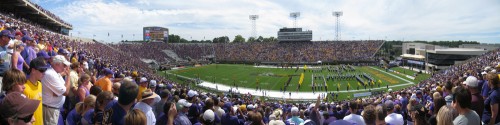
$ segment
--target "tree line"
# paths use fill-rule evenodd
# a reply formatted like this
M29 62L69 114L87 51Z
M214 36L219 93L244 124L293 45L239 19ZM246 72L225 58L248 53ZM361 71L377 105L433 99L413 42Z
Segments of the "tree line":
M178 35L172 34L170 34L168 38L168 43L237 43L252 42L250 43L257 42L278 42L278 39L274 37L268 37L266 38L262 36L256 37L258 38L250 37L247 39L240 35L236 35L233 40L230 40L228 36L222 36L214 38L211 40L188 40L184 38L182 38Z

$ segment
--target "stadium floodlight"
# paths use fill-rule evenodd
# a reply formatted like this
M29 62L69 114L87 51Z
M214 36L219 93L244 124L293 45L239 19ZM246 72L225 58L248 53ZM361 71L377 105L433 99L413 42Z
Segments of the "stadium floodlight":
M260 17L257 15L250 15L249 18L252 22L252 35L251 33L252 37L256 38L257 37L256 28L256 20Z
M290 17L293 18L294 18L294 28L297 28L297 18L300 17L300 12L292 12L294 13L290 13Z
M343 16L343 12L341 11L335 11L331 14L336 17L336 28L335 32L336 34L335 39L336 41L340 41L341 34L340 33L340 16Z

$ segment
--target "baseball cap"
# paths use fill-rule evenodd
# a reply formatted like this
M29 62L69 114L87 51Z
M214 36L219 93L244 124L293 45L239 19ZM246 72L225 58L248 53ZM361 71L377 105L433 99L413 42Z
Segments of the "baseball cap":
M384 106L385 104L386 110L390 110L394 109L394 102L390 100L386 100L388 101L385 101Z
M187 94L189 96L187 97L192 97L198 95L198 93L197 92L193 90L189 90Z
M30 40L28 41L33 41L33 37L32 39L29 35L24 35L26 36L23 36L21 40L24 42Z
M141 78L139 83L147 82L147 78L143 77Z
M62 63L66 65L66 66L70 66L71 63L68 61L67 61L65 57L61 55L57 55L53 58L53 62L56 63Z
M46 68L44 69L50 68L50 64L49 66L44 59L42 58L44 57L38 57L36 58L31 61L29 66L32 68L39 69L41 69Z
M46 53L48 52L46 52L42 50L43 51L41 51L36 54L38 58L39 57L42 57L46 59L50 59L50 56Z
M18 31L15 33L15 36L20 35L18 36L23 36L22 32Z
M59 49L57 53L60 54L68 54L69 52L64 49Z
M206 121L213 122L215 119L215 113L210 109L206 110L203 114L202 118L204 118L202 119Z
M170 94L171 94L169 90L164 89L164 90L161 91L159 95L161 98L165 98L170 96Z
M477 78L473 76L471 76L467 77L467 79L462 83L464 84L471 87L477 87L478 85L478 79Z
M157 84L156 80L150 80L150 82L149 87L152 88L156 87Z
M187 100L183 99L180 99L178 102L179 106L181 106L181 108L184 107L189 107L193 104L191 102L190 104Z
M19 92L12 92L8 94L7 94L0 105L0 109L1 109L0 115L6 118L14 116L16 116L19 118L23 118L29 116L33 114L40 104L40 100L36 100L28 99L26 96Z
M7 36L11 38L11 39L15 37L14 36L9 30L3 30L0 32L0 36Z
M114 72L108 68L105 68L104 71L105 75L114 74Z
M445 102L446 100L447 105L451 105L451 104L453 100L453 95L450 95L445 97Z

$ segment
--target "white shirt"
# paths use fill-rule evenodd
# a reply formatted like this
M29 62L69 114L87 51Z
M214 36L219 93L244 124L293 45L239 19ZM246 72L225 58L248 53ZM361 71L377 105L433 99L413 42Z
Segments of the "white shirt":
M351 122L356 123L356 125L365 125L365 123L363 117L359 115L355 114L351 114L349 115L344 117L343 120Z
M385 121L386 123L390 123L392 125L402 125L404 124L403 117L401 114L393 113L390 114L385 117Z
M65 81L61 75L56 72L53 68L49 68L44 74L44 75L41 81L42 83L42 99L43 97L42 103L48 106L56 108L61 108L63 105L65 101L65 96L63 95L66 90Z
M152 112L152 107L149 105L143 102L138 102L134 107L133 109L138 109L142 111L146 116L147 120L147 125L155 125L156 123L156 118L153 111Z

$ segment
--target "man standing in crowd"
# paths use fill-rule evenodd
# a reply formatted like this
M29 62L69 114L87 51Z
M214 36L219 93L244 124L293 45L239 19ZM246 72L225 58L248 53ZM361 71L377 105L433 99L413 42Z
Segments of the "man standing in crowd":
M119 93L119 97L118 102L114 102L112 103L110 108L106 109L103 114L103 123L107 124L120 125L124 125L125 119L124 119L126 114L131 110L136 101L135 99L136 99L138 92L138 86L134 83L133 83L131 79L124 79L123 83L120 87Z
M34 59L30 62L29 77L26 83L25 84L25 89L24 94L30 99L38 100L42 101L42 86L40 81L43 77L44 76L44 72L49 68L50 68L43 58L44 57L39 57ZM44 120L43 121L43 116L42 105L40 104L34 113L35 121L35 125L42 125Z
M112 92L112 84L113 84L111 80L109 80L113 77L114 73L113 71L107 68L106 67L103 71L105 76L96 81L96 84L94 85L101 87L101 88L103 91L107 91Z
M148 81L147 78L143 77L141 79L140 77L139 84L139 89L137 97L137 100L141 100L142 98L142 92L143 92L147 89L148 85Z
M150 90L147 90L143 92L141 101L136 104L135 103L134 109L138 109L142 111L146 116L147 120L147 125L155 125L156 123L156 117L153 111L152 106L154 103L158 102L160 97L155 93Z
M287 120L289 124L290 123L295 123L293 124L298 125L304 122L304 120L299 117L300 113L299 115L299 111L298 107L294 107L296 106L292 107L290 111L291 111L292 117Z
M384 104L385 107L387 111L387 116L385 118L385 122L390 124L393 125L403 125L404 123L403 116L400 114L395 113L394 102L391 100L387 100Z
M484 107L484 100L481 95L479 89L479 82L477 78L473 76L468 76L470 77L467 77L466 81L462 82L464 83L467 89L471 94L471 109L475 111L480 117L481 118L482 113L483 115Z
M452 104L453 108L455 108L459 114L459 116L454 119L453 122L454 125L480 125L481 123L480 117L477 113L470 109L471 105L471 95L468 91L468 90L460 86L456 88L453 94L453 99Z
M14 38L14 37L9 30L2 30L0 33L0 80L1 82L1 78L3 78L3 74L8 70L10 69L11 55L12 54L9 54L9 51L12 51L8 49L8 47L9 41ZM2 86L2 84L0 82L0 89ZM1 95L1 90L0 93Z
M188 119L187 114L190 106L192 106L192 103L190 103L186 100L184 99L180 99L177 103L178 106L177 110L179 110L178 113L178 115L176 116L174 121L175 125L192 125L191 121Z
M365 124L364 120L362 116L356 114L358 111L358 107L359 107L356 101L353 101L349 102L349 110L351 114L348 115L343 118L343 120L353 122L351 123L356 123L358 125L365 125Z
M58 123L60 113L60 109L63 105L65 101L65 98L68 94L70 90L70 85L69 78L63 80L63 76L69 75L69 68L70 62L68 62L64 56L56 55L51 63L51 68L47 69L41 81L42 83L43 112L44 118L44 124L49 125L54 125Z

